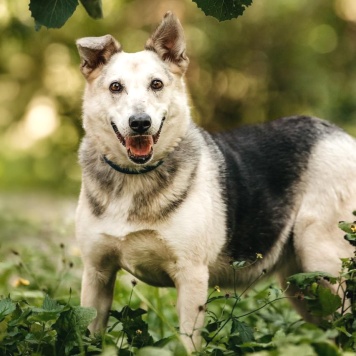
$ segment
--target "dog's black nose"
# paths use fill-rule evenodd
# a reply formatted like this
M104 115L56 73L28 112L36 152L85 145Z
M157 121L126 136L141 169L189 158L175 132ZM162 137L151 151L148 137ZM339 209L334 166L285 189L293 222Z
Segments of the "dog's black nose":
M141 114L135 114L129 117L129 125L132 130L139 134L142 134L146 132L151 126L151 117L148 115L144 113L139 113Z

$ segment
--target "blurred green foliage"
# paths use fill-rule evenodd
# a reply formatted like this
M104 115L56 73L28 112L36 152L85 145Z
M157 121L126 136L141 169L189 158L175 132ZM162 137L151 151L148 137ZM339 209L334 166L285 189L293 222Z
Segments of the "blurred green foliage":
M81 97L85 81L78 70L79 60L74 43L77 38L87 36L98 36L108 33L113 34L128 52L141 50L146 39L168 9L174 11L181 20L185 28L191 64L186 76L192 100L193 115L196 122L211 130L227 129L245 124L265 121L292 114L309 114L325 118L340 125L352 134L356 135L356 1L352 0L273 0L269 1L255 0L240 19L221 23L203 14L191 0L103 0L104 20L92 20L81 5L62 29L35 31L26 1L0 0L0 190L13 190L46 189L61 193L78 193L81 175L76 154L82 131L80 117Z

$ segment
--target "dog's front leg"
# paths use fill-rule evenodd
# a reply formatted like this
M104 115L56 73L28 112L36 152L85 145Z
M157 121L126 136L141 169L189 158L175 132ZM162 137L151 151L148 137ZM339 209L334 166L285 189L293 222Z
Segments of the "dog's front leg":
M194 351L200 348L201 344L201 329L204 325L205 307L207 299L209 274L207 266L201 265L193 265L193 266L181 268L175 276L175 282L178 295L177 306L180 323L180 332L183 341L189 352Z
M93 322L89 326L89 330L93 333L101 331L105 329L108 321L109 313L112 304L114 288L115 284L117 269L112 267L103 269L90 264L84 266L84 271L82 280L81 301L81 305L85 307L94 307L97 311L97 316Z

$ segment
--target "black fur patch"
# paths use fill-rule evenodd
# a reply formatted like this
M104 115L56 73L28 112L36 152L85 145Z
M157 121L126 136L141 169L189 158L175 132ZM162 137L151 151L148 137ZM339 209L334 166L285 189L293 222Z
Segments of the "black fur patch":
M105 211L106 210L106 206L104 205L87 190L86 191L86 196L90 205L93 215L97 217L101 216Z
M100 155L86 139L84 139L80 148L79 160L83 170L83 183L85 187L85 192L93 214L94 216L98 217L104 214L107 206L107 195L118 196L121 194L122 184L119 183L123 180L121 179L118 183L118 176L114 170L103 160L102 155Z
M296 194L296 189L302 174L307 168L311 152L320 137L339 129L328 123L311 117L292 117L278 120L262 125L244 127L240 129L225 133L219 133L212 136L223 155L225 159L225 168L221 175L226 178L222 182L227 210L227 228L228 242L226 249L234 260L252 260L256 259L256 253L267 254L278 239L290 217Z

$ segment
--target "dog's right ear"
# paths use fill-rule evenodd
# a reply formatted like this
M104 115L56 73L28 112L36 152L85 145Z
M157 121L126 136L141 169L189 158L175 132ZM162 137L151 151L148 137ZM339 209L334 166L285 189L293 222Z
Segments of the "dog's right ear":
M151 37L146 41L145 49L156 52L162 60L166 62L170 66L172 71L184 74L190 61L186 55L186 46L183 28L180 22L172 12L167 12L164 17L161 23Z
M76 42L77 47L80 55L81 61L81 70L84 76L88 79L94 79L100 71L101 67L108 62L112 55L121 51L121 47L119 43L110 35L106 35L101 37L87 37L79 39Z

